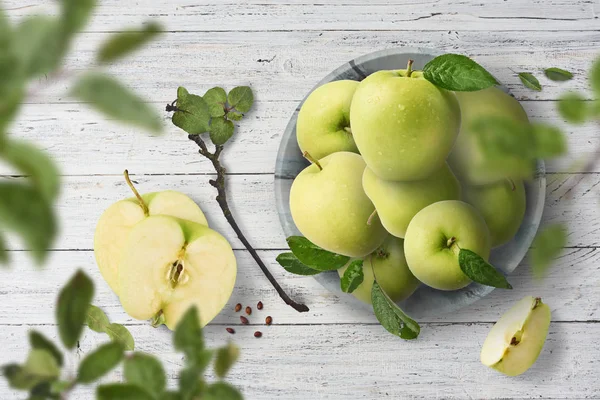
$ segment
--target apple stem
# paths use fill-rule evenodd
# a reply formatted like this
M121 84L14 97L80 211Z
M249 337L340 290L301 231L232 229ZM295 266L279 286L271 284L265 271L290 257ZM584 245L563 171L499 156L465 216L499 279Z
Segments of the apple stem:
M510 184L511 186L511 191L515 191L516 190L516 186L514 181L510 178L506 178Z
M137 190L130 179L129 175L128 170L125 170L124 173L125 180L139 202L143 210L145 216L149 216L149 210L142 197Z
M322 171L323 169L321 165L317 159L313 157L306 151L303 153L303 157L310 161L313 165L314 164Z
M456 241L456 238L454 237L452 237L448 239L446 244L449 249Z
M352 131L350 126L346 127L345 126L344 130L351 135L352 135Z
M413 71L412 68L414 61L415 60L409 59L407 65L407 77L410 77Z
M368 227L369 225L370 227L373 221L373 219L377 214L377 210L375 209L370 215L368 218L367 223Z
M256 251L249 242L239 227L228 205L225 187L225 183L226 171L220 162L219 157L223 150L223 145L216 145L213 154L209 151L203 139L198 134L194 135L190 134L187 139L194 141L200 148L199 153L211 161L217 174L217 178L209 180L210 185L216 188L217 192L216 199L226 219L242 243L251 255L273 287L274 287L281 299L287 304L299 312L306 312L310 309L305 305L294 301L290 298L270 272L269 270Z

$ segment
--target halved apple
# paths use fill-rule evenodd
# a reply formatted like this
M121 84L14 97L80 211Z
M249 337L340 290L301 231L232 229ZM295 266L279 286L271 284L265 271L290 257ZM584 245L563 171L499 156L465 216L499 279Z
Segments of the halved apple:
M209 225L202 211L192 199L181 193L174 191L165 191L146 194L142 196L136 191L129 179L127 172L125 172L125 177L136 197L118 201L105 210L98 222L94 238L94 252L97 264L103 277L114 292L118 295L118 275L117 266L123 252L124 244L132 227L149 215L168 215L196 222L205 225Z
M517 376L528 370L536 361L544 345L550 324L551 316L550 308L539 299L529 296L521 300L507 312L501 318L492 328L483 345L481 353L481 362L485 365L495 369L509 376Z
M118 266L119 296L125 311L134 318L143 320L152 318L154 323L165 323L169 329L174 329L180 319L189 307L196 305L202 326L211 321L222 309L228 301L235 284L237 270L235 257L230 245L223 236L204 225L190 221L162 215L147 217L132 228L124 245L125 250Z

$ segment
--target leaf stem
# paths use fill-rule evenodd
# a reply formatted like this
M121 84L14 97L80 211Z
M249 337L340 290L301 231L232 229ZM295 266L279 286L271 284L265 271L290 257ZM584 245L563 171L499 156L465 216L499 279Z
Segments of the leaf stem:
M143 210L145 216L149 216L149 210L142 197L137 190L130 179L128 172L128 170L125 170L124 173L125 180L137 199L140 205Z
M287 304L299 312L306 312L310 310L306 305L295 302L288 296L270 272L256 251L248 241L238 225L228 205L225 187L225 169L220 162L219 157L223 150L223 145L216 145L214 153L209 151L203 139L198 135L189 134L188 138L196 143L200 148L199 153L203 156L210 160L217 174L217 178L209 180L210 185L216 188L217 192L216 199L226 219L235 232L239 239L247 249L266 277L275 289L282 300Z

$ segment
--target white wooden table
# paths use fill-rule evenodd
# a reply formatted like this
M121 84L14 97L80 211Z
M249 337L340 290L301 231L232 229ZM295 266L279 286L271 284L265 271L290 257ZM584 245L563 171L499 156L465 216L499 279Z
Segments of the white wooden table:
M370 313L359 310L321 288L313 279L284 273L274 259L286 245L274 206L273 175L276 152L286 121L308 90L326 73L349 59L374 50L402 46L421 46L468 54L486 66L511 89L534 120L563 124L555 110L556 100L565 88L587 89L586 72L600 48L599 0L433 0L248 0L141 0L133 1L105 0L68 59L67 67L77 70L92 62L95 48L110 32L154 18L164 24L169 33L131 59L108 68L161 109L175 98L179 84L200 94L213 85L252 85L256 96L255 110L242 122L225 155L232 208L247 235L285 288L312 309L302 315L283 304L222 217L208 182L213 168L197 152L195 146L165 118L166 135L154 138L110 121L64 96L69 85L59 81L30 100L11 132L34 141L52 153L60 163L65 184L59 204L62 233L44 270L36 269L21 244L13 244L11 269L0 271L0 326L1 362L21 361L27 352L26 332L32 327L57 338L53 307L58 290L77 268L83 268L97 283L95 303L104 309L112 320L129 326L139 350L157 355L165 362L172 386L183 358L171 350L171 333L128 317L97 271L91 249L95 224L102 211L114 201L130 195L120 173L127 167L143 192L174 188L190 195L203 207L212 227L226 235L236 250L239 267L237 284L229 305L205 330L208 343L215 347L231 339L224 327L233 326L238 333L232 338L242 349L242 358L229 377L249 399L330 399L600 398L600 185L600 164L587 174L572 172L570 163L589 154L599 145L598 126L567 127L570 155L549 165L545 222L565 222L569 227L569 244L544 281L535 280L526 261L510 276L514 291L498 291L462 311L421 322L422 332L417 341L406 342L387 333ZM553 319L545 349L534 367L522 377L507 378L479 364L480 347L493 322L517 300L526 295L540 296L552 307ZM14 21L31 12L56 13L54 0L3 0ZM241 326L232 306L237 302L254 306L261 299L266 309L254 313L251 321L260 325L267 314L275 319L272 327ZM575 79L567 84L555 84L542 77L541 69L556 66L573 71ZM537 73L544 88L540 93L525 89L509 68ZM80 357L107 337L87 332L75 357ZM4 379L0 380L0 399L24 398L11 391ZM78 391L72 399L92 399L91 389ZM265 333L260 340L252 336L257 328ZM12 171L1 165L0 174L10 176ZM120 379L118 370L109 379Z

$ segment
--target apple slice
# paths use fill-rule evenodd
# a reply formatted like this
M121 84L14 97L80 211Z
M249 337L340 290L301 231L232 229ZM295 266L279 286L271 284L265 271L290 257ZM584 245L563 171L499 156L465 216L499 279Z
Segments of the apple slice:
M235 256L227 240L217 232L201 224L168 216L159 215L147 217L132 228L124 245L124 251L118 267L118 275L120 299L125 311L134 318L143 320L152 318L156 322L164 322L169 329L174 329L179 320L190 306L197 306L202 327L211 321L223 308L231 295L235 283L237 270Z
M141 196L132 185L126 172L125 177L136 197L119 201L110 206L101 216L97 225L94 238L94 252L97 264L103 277L114 292L118 295L118 275L117 266L122 254L127 236L133 226L149 215L168 215L196 222L205 225L209 225L202 211L192 199L181 193L174 191L166 191L150 193Z
M495 369L509 376L517 376L528 370L536 361L543 347L549 328L551 317L551 309L538 298L528 296L521 300L507 312L501 318L492 328L483 345L481 353L481 362L485 365Z

